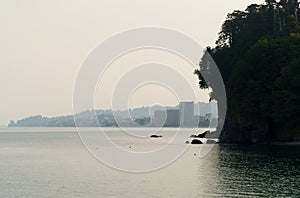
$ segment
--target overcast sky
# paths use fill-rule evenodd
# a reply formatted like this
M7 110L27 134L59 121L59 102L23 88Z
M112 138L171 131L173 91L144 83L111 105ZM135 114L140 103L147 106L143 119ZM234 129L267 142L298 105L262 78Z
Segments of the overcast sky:
M94 1L72 0L43 0L0 0L0 52L1 56L0 63L0 125L6 125L11 120L15 120L38 114L49 116L69 114L73 112L72 107L72 97L74 82L81 64L90 51L94 49L99 43L113 34L130 29L145 26L159 26L181 31L199 42L203 47L214 44L221 26L228 12L238 9L245 9L248 4L264 2L257 0L191 0L187 1L161 0L100 0ZM141 106L141 100L133 99L131 105ZM163 98L167 98L168 93L161 91ZM96 107L103 108L108 107L100 104Z

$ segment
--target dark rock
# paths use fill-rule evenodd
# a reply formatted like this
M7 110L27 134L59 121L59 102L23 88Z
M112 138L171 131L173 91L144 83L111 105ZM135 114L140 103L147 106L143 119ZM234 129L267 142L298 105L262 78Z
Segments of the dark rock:
M208 131L203 132L205 133L199 134L198 133L197 138L205 138L205 137L208 132Z
M205 131L204 133L196 135L193 134L189 137L192 138L205 138L206 134L210 132L211 131Z
M191 142L187 141L186 140L185 144L189 144Z
M193 139L191 143L192 144L203 144L200 140L196 139Z
M154 138L161 138L163 136L161 135L152 135L149 137Z

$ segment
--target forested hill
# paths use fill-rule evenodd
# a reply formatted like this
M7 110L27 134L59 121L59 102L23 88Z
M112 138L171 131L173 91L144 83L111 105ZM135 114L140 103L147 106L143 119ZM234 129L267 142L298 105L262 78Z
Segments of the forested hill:
M226 21L223 23L221 32L214 48L208 47L207 51L212 57L218 66L223 78L226 87L228 107L227 112L227 116L222 134L222 140L225 142L240 143L254 143L276 141L291 141L300 140L300 26L300 17L299 2L295 0L268 0L262 5L252 4L244 11L238 11L228 14ZM200 87L205 88L204 83L211 87L216 92L218 84L211 82L203 82L201 74L196 71L195 73L199 75L200 83ZM203 58L200 63L200 72L209 72L209 59ZM211 99L219 100L218 94L211 92Z

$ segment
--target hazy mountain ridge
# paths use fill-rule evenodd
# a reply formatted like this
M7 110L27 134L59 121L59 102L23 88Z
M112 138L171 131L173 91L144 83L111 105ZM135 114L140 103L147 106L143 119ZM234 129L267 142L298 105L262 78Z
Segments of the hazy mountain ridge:
M101 126L104 127L114 127L118 126L116 118L120 121L125 125L130 120L134 120L137 124L142 125L149 123L151 118L154 114L154 112L158 110L177 109L179 106L170 107L172 106L165 106L156 105L148 107L141 107L132 109L124 110L119 110L115 111L111 110L87 110L76 114L76 126L89 127ZM35 115L19 120L15 121L11 121L8 125L8 127L75 127L75 124L73 115L58 116L52 117L47 117L40 115ZM195 104L195 114L204 117L206 114L211 113L213 118L217 118L217 107L216 103L206 103L200 102Z

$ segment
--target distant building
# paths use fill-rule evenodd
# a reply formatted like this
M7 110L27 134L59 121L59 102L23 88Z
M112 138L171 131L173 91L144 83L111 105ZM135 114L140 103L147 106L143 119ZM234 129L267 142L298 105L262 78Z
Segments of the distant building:
M165 110L158 110L154 112L154 117L152 123L153 126L161 127L164 126L165 123L167 119L167 114Z
M170 109L168 110L167 111L167 118L165 123L164 126L169 127L178 127L180 124L180 119L179 110L174 109Z
M194 121L194 102L181 102L179 105L180 124L180 126L184 127L188 127L193 126L195 122Z
M208 124L212 119L216 120L218 112L217 109L217 102L206 103L200 102L195 104L192 100L191 102L180 102L179 105L171 109L171 107L165 107L170 109L164 110L155 110L151 125L157 127L161 127L165 126L166 127L198 127L198 125L203 126Z

